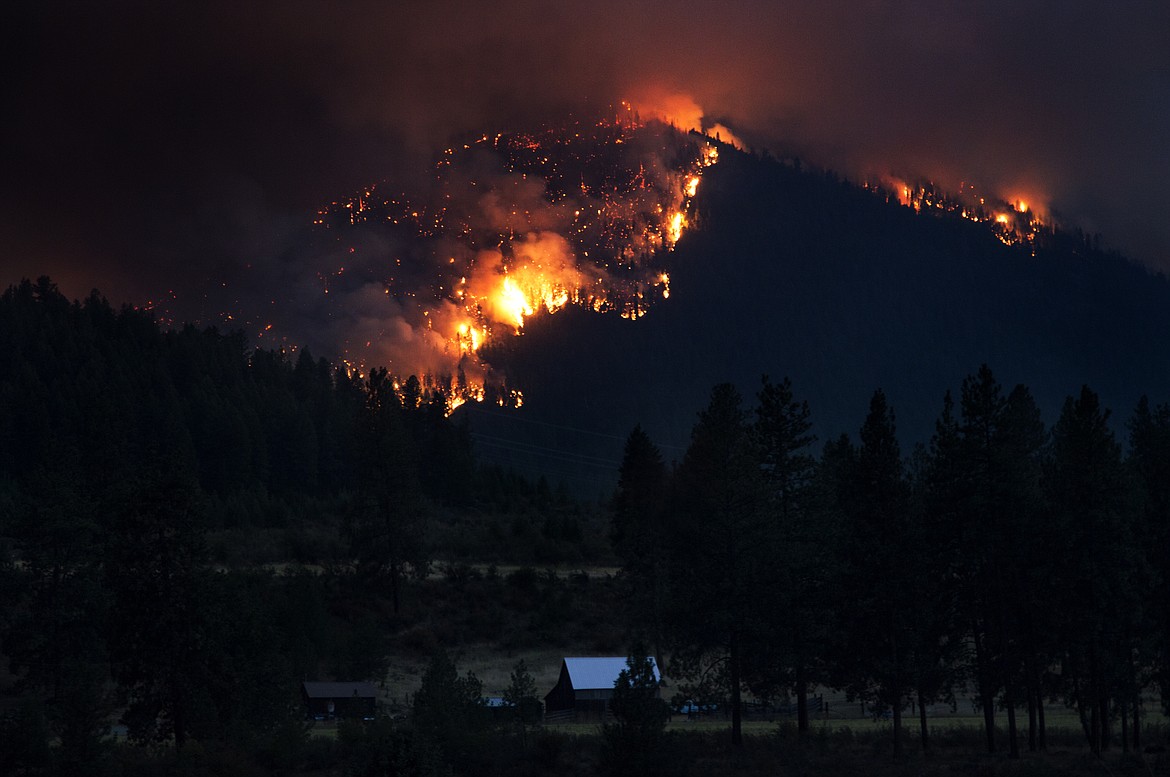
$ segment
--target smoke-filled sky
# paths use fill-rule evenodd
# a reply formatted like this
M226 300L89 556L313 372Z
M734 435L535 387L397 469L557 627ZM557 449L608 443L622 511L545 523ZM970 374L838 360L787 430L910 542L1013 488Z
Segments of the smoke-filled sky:
M177 308L204 316L197 299L219 283L236 283L246 265L273 266L295 255L288 244L320 205L376 180L412 181L452 133L519 125L586 105L600 107L628 97L640 105L686 94L713 121L729 127L750 146L790 154L858 176L868 172L931 176L946 187L963 181L1049 208L1146 264L1170 271L1170 4L1163 2L915 2L892 0L592 1L551 3L524 0L401 2L298 0L67 3L8 3L0 87L0 287L26 276L49 274L73 297L98 287L113 301L146 302L171 290Z

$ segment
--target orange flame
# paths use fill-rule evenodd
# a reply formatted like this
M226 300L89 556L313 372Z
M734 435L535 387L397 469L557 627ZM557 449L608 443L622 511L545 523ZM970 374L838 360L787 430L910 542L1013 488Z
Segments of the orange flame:
M400 301L406 296L419 321L405 338L415 350L383 357L429 378L427 385L446 394L449 411L469 401L485 401L492 368L482 361L481 351L492 339L521 333L528 319L542 312L553 315L571 304L636 319L645 314L654 299L670 299L670 279L656 254L672 251L692 222L693 209L704 169L718 162L719 151L713 143L694 144L683 135L667 141L697 154L691 159L661 154L661 139L640 143L637 133L649 130L639 115L660 117L683 130L699 129L703 113L692 100L671 98L659 105L623 104L617 114L591 125L576 122L529 133L487 134L444 151L436 165L441 197L429 202L412 202L404 195L383 196L377 187L367 187L350 199L319 210L313 222L324 229L380 224L416 230L420 239L445 241L434 259L446 268L433 285L435 300L396 287L395 275L408 275L402 259L393 260L383 294ZM505 175L492 174L488 182L467 179L476 166L460 167L461 154L472 152L497 154L504 163ZM518 407L524 396L515 390L491 392L496 401ZM468 184L476 207L467 209L468 191L441 188ZM340 283L341 269L324 279L327 293L330 279ZM458 380L433 377L458 371ZM669 132L659 125L653 132Z

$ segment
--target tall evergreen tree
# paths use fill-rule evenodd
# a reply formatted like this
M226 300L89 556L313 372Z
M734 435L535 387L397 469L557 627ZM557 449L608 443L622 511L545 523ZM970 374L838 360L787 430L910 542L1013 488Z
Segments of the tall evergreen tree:
M924 752L930 749L927 707L934 702L953 699L954 686L960 679L959 672L965 631L959 623L958 612L957 559L961 551L955 536L956 510L954 495L963 474L959 451L960 439L952 396L948 391L929 448L916 451L913 477L912 534L916 547L913 556L916 581L913 607L918 616L914 625L912 649L910 655L919 715L919 734Z
M1018 704L1026 704L1028 715L1028 745L1031 752L1045 747L1044 705L1049 671L1055 657L1050 635L1055 632L1057 616L1048 605L1059 575L1054 572L1050 551L1052 528L1047 519L1042 485L1044 452L1048 434L1030 390L1018 384L1008 395L1004 408L998 443L1002 460L1000 470L1010 517L1005 528L1007 552L1004 563L1011 565L1004 577L1009 587L1003 598L1011 603L1005 608L1003 653L1004 705L1009 717L1009 754L1018 756L1015 713Z
M769 630L772 655L767 663L775 665L764 679L773 681L781 677L796 696L798 731L809 731L808 689L816 674L816 664L824 626L821 578L825 563L823 551L826 537L817 522L812 490L817 462L809 450L815 441L808 402L796 401L788 377L776 384L763 375L751 437L760 472L763 491L763 508L770 522L769 552L774 556L776 578L771 593L774 604Z
M1077 709L1090 747L1097 754L1109 746L1112 709L1111 701L1118 685L1129 680L1135 615L1140 611L1131 580L1145 562L1133 543L1133 527L1123 475L1121 451L1108 424L1109 411L1101 407L1097 395L1085 386L1077 398L1068 398L1053 432L1051 462L1046 476L1053 523L1059 530L1060 545L1053 549L1061 557L1066 574L1055 605L1061 613L1061 673L1066 699Z
M959 474L950 484L961 541L958 570L961 610L970 632L975 662L975 675L984 717L986 743L989 752L995 752L995 703L1000 694L1008 717L1009 753L1015 758L1019 752L1016 707L1039 692L1026 664L1039 656L1029 655L1040 632L1028 619L1040 614L1028 601L1044 583L1045 571L1035 568L1040 514L1040 460L1045 430L1029 391L1020 385L1005 397L989 366L983 364L977 373L966 378L962 386L959 434Z
M752 453L746 416L737 390L728 383L713 388L710 401L692 431L691 442L673 481L672 510L676 528L671 539L672 623L677 671L695 680L719 668L731 714L733 745L742 746L742 693L748 656L757 655L762 636L763 608L767 606L760 592L768 589L773 561L766 552L769 527L761 507L758 464Z
M1143 620L1138 633L1145 637L1140 641L1138 655L1134 662L1130 704L1132 711L1133 747L1139 750L1141 746L1141 691L1147 683L1146 667L1158 669L1157 685L1162 691L1163 708L1170 711L1170 404L1163 403L1151 408L1148 398L1142 396L1129 424L1130 451L1127 463L1137 491L1140 519L1134 536L1139 548L1145 548L1149 576Z
M478 754L476 746L478 739L486 729L488 720L482 696L482 684L470 670L461 677L452 659L444 651L436 651L422 675L420 689L413 695L411 725L419 745L436 749L462 773L468 771L468 765Z
M667 593L666 528L663 522L668 483L668 474L659 452L640 425L634 428L627 439L616 491L611 503L611 543L622 564L622 574L628 584L628 595L631 601L631 616L645 629L661 666L663 629L662 619Z
M860 431L861 444L848 464L849 492L842 501L843 523L840 537L837 593L842 621L838 624L844 644L838 655L837 676L852 694L892 711L895 758L902 756L902 710L914 688L914 676L907 657L911 647L911 623L916 615L906 606L905 592L913 590L915 580L909 536L909 488L896 434L894 413L880 389L872 396L869 412Z
M603 738L605 745L604 759L610 773L617 775L651 775L663 772L663 751L665 726L670 716L669 706L660 696L660 683L653 660L647 656L642 644L635 644L624 668L615 681L610 706L614 721L603 727Z

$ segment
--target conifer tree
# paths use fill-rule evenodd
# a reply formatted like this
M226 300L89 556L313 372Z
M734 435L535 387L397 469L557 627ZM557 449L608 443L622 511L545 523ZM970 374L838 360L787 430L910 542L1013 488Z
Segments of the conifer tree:
M1086 386L1076 399L1068 398L1053 432L1052 453L1047 478L1050 505L1060 544L1053 549L1067 571L1054 604L1062 614L1060 636L1063 689L1067 701L1077 709L1088 744L1095 755L1108 747L1111 736L1112 699L1119 685L1129 682L1136 618L1141 611L1136 589L1130 582L1145 563L1133 544L1134 527L1123 476L1121 452L1108 423L1109 411L1101 407L1098 396Z
M762 507L770 523L769 550L773 557L776 581L770 592L774 602L770 627L770 651L768 681L783 678L796 695L798 731L809 731L808 688L815 675L816 654L824 639L820 579L825 563L822 551L825 538L816 521L812 486L817 462L810 452L814 439L808 403L796 400L788 377L776 384L763 375L751 436L762 482Z
M1170 404L1163 403L1151 408L1148 398L1142 396L1130 422L1128 468L1134 481L1139 519L1134 538L1139 548L1144 548L1149 578L1142 600L1146 603L1138 633L1145 637L1139 641L1139 649L1132 666L1129 703L1132 714L1132 742L1135 750L1141 749L1141 691L1149 681L1149 669L1158 668L1157 684L1162 690L1163 707L1170 710Z
M691 443L675 476L671 505L676 528L671 537L672 624L675 649L673 659L695 683L719 666L731 715L733 745L742 746L742 690L745 684L748 658L758 655L768 601L758 593L767 589L773 561L767 554L768 526L761 508L758 465L751 449L747 420L738 391L730 384L720 384L713 388L710 401L692 431Z
M902 756L902 709L914 689L914 677L908 656L912 649L911 623L915 616L905 604L905 592L912 590L915 582L908 528L909 490L896 432L894 413L880 389L873 394L868 414L860 432L861 445L846 463L850 492L841 500L843 524L839 547L838 588L841 638L844 643L838 655L837 675L851 694L890 711L893 723L894 757Z
M668 473L658 450L639 424L628 436L620 469L618 486L612 501L610 538L615 552L622 563L622 573L628 586L627 593L631 602L631 617L644 628L660 662L662 657L663 615L667 595L666 528L663 521L668 482Z
M614 720L603 728L609 772L617 775L636 774L655 774L662 771L662 749L666 724L670 716L669 706L660 697L660 682L655 670L655 663L646 653L641 644L635 644L623 670L615 681L610 707Z

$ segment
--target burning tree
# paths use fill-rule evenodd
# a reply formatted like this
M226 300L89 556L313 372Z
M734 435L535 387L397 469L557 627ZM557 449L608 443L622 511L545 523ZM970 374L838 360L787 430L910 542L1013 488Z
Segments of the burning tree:
M408 195L376 184L320 210L316 223L321 233L337 247L338 266L320 273L321 288L330 299L353 300L358 295L370 311L361 324L382 321L355 349L354 358L417 374L453 407L468 400L485 401L490 383L503 384L483 356L484 345L522 332L527 320L572 306L638 319L669 293L668 256L694 218L693 210L703 171L719 158L715 145L657 121L642 122L629 107L610 115L592 120L573 119L531 130L478 135L452 145L439 155L430 189Z

